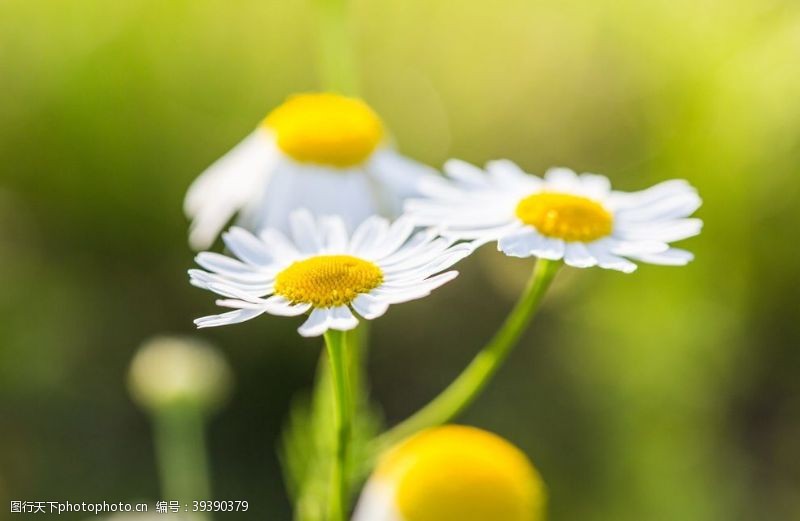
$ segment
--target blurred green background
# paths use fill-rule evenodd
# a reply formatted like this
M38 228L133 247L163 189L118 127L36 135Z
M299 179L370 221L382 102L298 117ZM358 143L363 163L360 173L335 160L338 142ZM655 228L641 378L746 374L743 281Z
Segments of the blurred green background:
M535 460L551 490L551 520L800 520L800 318L797 241L800 150L800 3L790 0L501 0L495 1L355 0L351 12L363 94L384 118L404 152L437 167L451 155L476 162L508 156L533 173L555 164L608 174L621 189L639 189L668 178L684 177L700 188L704 234L683 244L698 256L688 268L649 267L629 276L597 270L564 270L524 342L464 421L497 431L522 447ZM128 398L123 377L139 343L155 334L192 332L191 319L213 311L212 295L189 287L185 270L193 264L180 202L192 178L249 132L265 113L291 92L317 89L316 34L311 1L223 0L0 0L0 454L0 520L10 500L120 501L159 498L149 422ZM289 511L274 449L291 396L311 385L320 342L298 340L295 320L272 318L199 333L224 348L238 378L231 404L214 419L209 437L216 499L249 499L252 510L229 519L288 519ZM374 392L392 423L414 410L450 381L500 322L532 265L486 250L461 265L462 277L424 302L397 307L375 324L370 366Z

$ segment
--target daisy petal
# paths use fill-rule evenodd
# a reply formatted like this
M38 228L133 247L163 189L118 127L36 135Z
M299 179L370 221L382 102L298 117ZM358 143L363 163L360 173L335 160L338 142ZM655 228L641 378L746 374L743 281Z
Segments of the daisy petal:
M700 219L680 219L661 222L647 223L639 225L628 225L624 226L620 225L615 231L615 235L628 240L651 240L663 242L672 242L688 238L696 235L700 233L703 224Z
M184 203L184 211L192 220L190 231L190 242L193 248L200 249L209 247L225 224L237 212L246 206L252 198L254 193L259 193L265 184L278 157L277 151L269 136L260 129L251 134L210 167L198 177L188 190Z
M448 176L454 180L468 185L481 186L487 184L486 176L481 169L471 164L461 160L455 159L449 159L444 166L444 170Z
M372 320L385 314L388 309L389 304L374 297L369 294L361 294L353 300L352 305L357 313L366 319Z
M611 185L609 179L602 175L596 174L584 173L579 176L580 186L581 184L580 191L587 196L597 199L603 199L611 192Z
M354 232L350 242L349 251L353 253L368 253L378 244L385 239L389 226L387 220L381 217L373 216L363 222Z
M320 226L322 230L322 237L325 244L325 250L333 252L342 252L346 251L348 243L348 236L346 226L341 217L337 216L327 216L320 219Z
M574 171L570 169L562 167L556 167L548 170L544 176L548 189L570 191L581 185L578 177Z
M583 243L575 242L571 242L565 244L565 250L564 261L567 265L579 268L588 268L597 264L597 259L594 258Z
M535 231L528 228L518 231L518 232L500 237L498 241L498 250L510 256L523 258L532 256L534 251L542 248L544 244L544 238Z
M223 240L232 253L246 263L257 266L268 266L272 261L272 257L268 249L263 242L259 240L249 232L239 227L233 227L223 235Z
M347 306L338 306L340 307L331 308L330 313L331 318L329 324L331 329L334 329L342 331L350 330L354 328L358 325L358 320Z
M314 308L308 318L300 327L298 331L303 337L310 337L319 336L326 332L329 328L331 319L329 309L325 308Z
M267 298L264 304L268 313L279 316L297 316L306 312L311 308L311 304L307 303L292 303L284 297L278 295L274 295L268 298Z
M300 251L307 253L317 252L322 249L322 242L318 232L315 220L311 213L306 209L299 209L291 213L289 223L294 241Z
M259 233L259 237L269 250L271 255L275 260L288 261L295 259L301 255L298 250L284 234L273 228L268 228L263 230Z
M542 183L538 177L526 173L515 163L509 160L494 160L487 163L486 167L489 174L496 183L503 186L514 189L521 188L532 191L540 187Z
M664 252L632 256L631 257L637 260L647 263L659 265L678 266L682 266L687 264L693 260L694 256L692 253L682 249L672 248Z
M589 252L597 261L597 265L603 268L616 270L625 273L631 273L637 269L636 264L624 258L611 254L603 245L596 243L591 243L586 245Z
M542 237L542 239L532 250L533 254L539 257L550 260L559 260L564 257L565 248L565 244L563 240L550 237Z
M240 323L251 319L262 314L265 310L262 308L243 308L217 315L213 315L200 318L194 320L195 325L199 328L215 327L225 325Z

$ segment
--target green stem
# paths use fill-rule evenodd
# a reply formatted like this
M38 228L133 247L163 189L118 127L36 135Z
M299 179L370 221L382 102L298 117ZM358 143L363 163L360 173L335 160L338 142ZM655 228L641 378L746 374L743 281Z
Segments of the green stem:
M347 512L349 494L348 487L348 471L347 466L352 416L352 399L350 395L349 364L344 332L331 330L324 334L331 369L334 397L336 439L329 509L329 521L345 521Z
M316 0L319 20L319 67L322 86L328 90L344 94L355 95L358 90L355 62L349 28L348 9L348 0Z
M191 508L191 502L197 500L212 500L204 433L204 417L201 409L191 404L176 404L156 411L154 415L155 441L162 489L163 499L180 501L182 506L188 504Z
M410 417L382 435L376 441L376 450L382 451L409 436L423 429L445 423L456 417L473 402L505 360L537 310L542 299L561 264L560 262L540 259L537 263L525 290L501 327L462 373L439 395L427 405Z

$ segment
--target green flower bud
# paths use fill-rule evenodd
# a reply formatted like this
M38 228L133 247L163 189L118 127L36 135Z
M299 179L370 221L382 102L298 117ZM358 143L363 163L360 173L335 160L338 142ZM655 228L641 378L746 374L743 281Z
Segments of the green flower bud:
M143 344L135 355L130 366L128 382L130 391L134 401L144 408L153 411L177 405L196 406L205 411L210 411L218 408L224 404L231 390L233 378L229 365L219 351L209 343L194 338L161 336L150 340Z

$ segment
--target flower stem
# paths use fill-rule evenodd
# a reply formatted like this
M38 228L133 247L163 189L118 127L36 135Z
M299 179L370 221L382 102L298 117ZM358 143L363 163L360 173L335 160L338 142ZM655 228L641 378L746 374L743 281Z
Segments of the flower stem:
M323 88L336 92L353 95L358 91L355 61L349 29L348 10L348 0L316 0L319 22L319 69Z
M350 383L348 379L349 369L349 363L346 351L345 332L330 330L324 334L330 364L333 387L336 437L329 509L329 521L344 521L347 515L349 494L348 487L348 471L347 466L352 417L352 398L350 394Z
M376 441L376 450L381 452L407 437L423 429L445 423L456 417L473 402L505 360L537 310L542 299L562 262L539 259L523 293L501 327L462 373L439 395L419 411L382 435Z
M155 438L162 490L164 500L178 500L182 506L196 500L211 500L210 483L204 435L204 420L203 411L193 404L176 404L156 411L154 416ZM203 519L209 518L203 513Z

